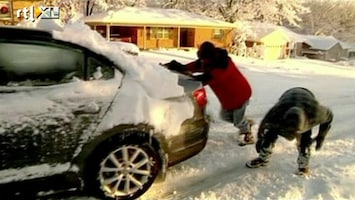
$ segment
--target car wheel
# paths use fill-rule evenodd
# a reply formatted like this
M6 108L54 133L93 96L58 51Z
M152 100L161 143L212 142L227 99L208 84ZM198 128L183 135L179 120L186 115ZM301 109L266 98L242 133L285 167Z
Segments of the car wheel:
M95 164L96 167L92 168L92 172L88 174L89 176L88 182L90 192L96 191L96 195L108 199L114 199L118 200L123 199L136 199L147 191L153 183L161 168L161 162L158 153L148 144L126 144L115 148L108 149L104 152L100 152L101 156L100 155ZM86 164L91 165L91 162Z

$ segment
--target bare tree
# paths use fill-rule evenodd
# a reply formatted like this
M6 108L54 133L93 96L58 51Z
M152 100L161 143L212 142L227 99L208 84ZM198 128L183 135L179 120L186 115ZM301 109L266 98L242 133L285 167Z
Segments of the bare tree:
M148 4L146 0L135 0L132 5L134 7L146 7Z
M332 1L316 0L312 0L314 1L309 1L305 4L310 8L311 12L306 14L302 16L303 21L302 26L304 32L308 34L317 35L332 35L342 40L349 41L355 41L355 2L346 0L340 1Z
M294 0L208 0L210 1L202 0L162 0L160 5L164 8L176 8L186 10L200 14L201 14L233 23L239 21L254 21L267 22L280 25L284 23L295 25L298 25L302 19L298 16L301 14L307 13L308 9L302 3L302 1Z
M281 25L285 22L297 26L301 19L298 15L308 12L308 10L300 1L286 0L218 0L217 5L219 12L223 17L227 21L231 22L242 21L253 21L266 22Z

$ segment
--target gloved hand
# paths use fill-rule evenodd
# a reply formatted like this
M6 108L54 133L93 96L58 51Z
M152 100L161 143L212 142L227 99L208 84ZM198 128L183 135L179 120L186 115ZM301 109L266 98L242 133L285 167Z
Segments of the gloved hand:
M185 68L183 67L185 66L175 60L172 60L171 62L164 64L163 65L167 67L169 70L179 71L183 71Z
M316 151L320 150L323 145L324 139L326 138L318 136L315 138L316 144L316 148L315 146Z

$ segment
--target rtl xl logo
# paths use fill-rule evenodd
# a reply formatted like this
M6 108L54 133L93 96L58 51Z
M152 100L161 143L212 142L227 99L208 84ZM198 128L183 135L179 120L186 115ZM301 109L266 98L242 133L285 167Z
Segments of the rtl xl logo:
M31 6L28 8L25 7L25 8L17 10L17 17L19 18L24 17L25 20L34 22L35 20L40 18L43 19L59 19L60 17L60 11L59 7L53 7L43 6L37 7Z

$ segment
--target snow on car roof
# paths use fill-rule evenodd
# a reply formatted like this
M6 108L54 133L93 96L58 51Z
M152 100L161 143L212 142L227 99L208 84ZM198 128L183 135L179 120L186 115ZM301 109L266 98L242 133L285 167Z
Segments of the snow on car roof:
M134 56L128 55L121 50L117 45L104 39L99 33L93 30L87 25L82 22L69 24L64 26L62 31L53 31L54 38L78 44L107 57L121 68L125 73L125 80L120 90L121 97L114 100L111 112L108 112L97 130L96 134L109 129L120 124L129 124L148 123L153 125L159 131L161 131L168 135L174 135L179 133L179 128L182 122L193 116L193 107L192 103L176 102L174 103L162 100L166 98L185 96L184 88L178 84L178 75L173 73L162 67L157 63L148 62L144 57ZM180 112L171 113L170 109L175 108ZM168 119L160 118L166 115L166 113L170 113ZM117 115L117 113L126 113L123 115Z
M78 22L70 24L63 27L63 31L53 31L53 36L54 38L78 44L107 57L125 71L128 76L135 80L139 81L151 96L157 98L166 98L174 96L180 96L184 94L184 88L178 85L178 76L170 72L166 69L162 67L158 63L147 63L143 58L127 55L123 52L114 44L105 40L101 35L82 22Z
M178 75L169 71L159 65L159 61L147 61L144 57L128 55L121 50L117 45L107 41L98 33L82 22L74 22L52 31L53 38L82 46L98 54L106 56L124 72L124 78L117 73L116 78L107 83L110 88L117 88L119 84L118 79L122 80L119 94L113 101L110 111L106 113L105 117L102 121L97 129L95 134L99 134L104 131L121 124L133 124L146 123L152 125L159 131L165 134L170 135L178 134L181 123L185 120L193 116L193 105L186 95L182 86L178 85ZM3 102L11 102L12 106L4 103L0 110L3 114L0 113L0 121L11 121L11 123L21 123L17 118L27 118L21 114L23 110L31 114L39 113L43 108L42 104L47 102L50 108L53 104L50 95L55 95L49 93L42 96L40 100L27 95L17 102L11 100L12 96L10 95L3 96ZM94 82L86 82L80 80L69 84L59 92L54 93L57 96L66 96L71 94L67 89L73 90L73 85L89 90L95 95L100 96L103 91L106 95L115 94L116 89L105 90L102 86L95 87L102 81ZM54 26L48 26L49 22L39 26L35 26L31 28L38 28L50 31ZM179 97L181 101L168 101L173 97ZM7 114L7 110L11 110L13 117L11 120ZM84 140L90 137L89 133L82 136ZM26 101L26 105L22 106L16 106L24 101ZM171 111L172 109L180 112ZM8 109L9 106L14 109ZM125 113L122 115L117 113Z

